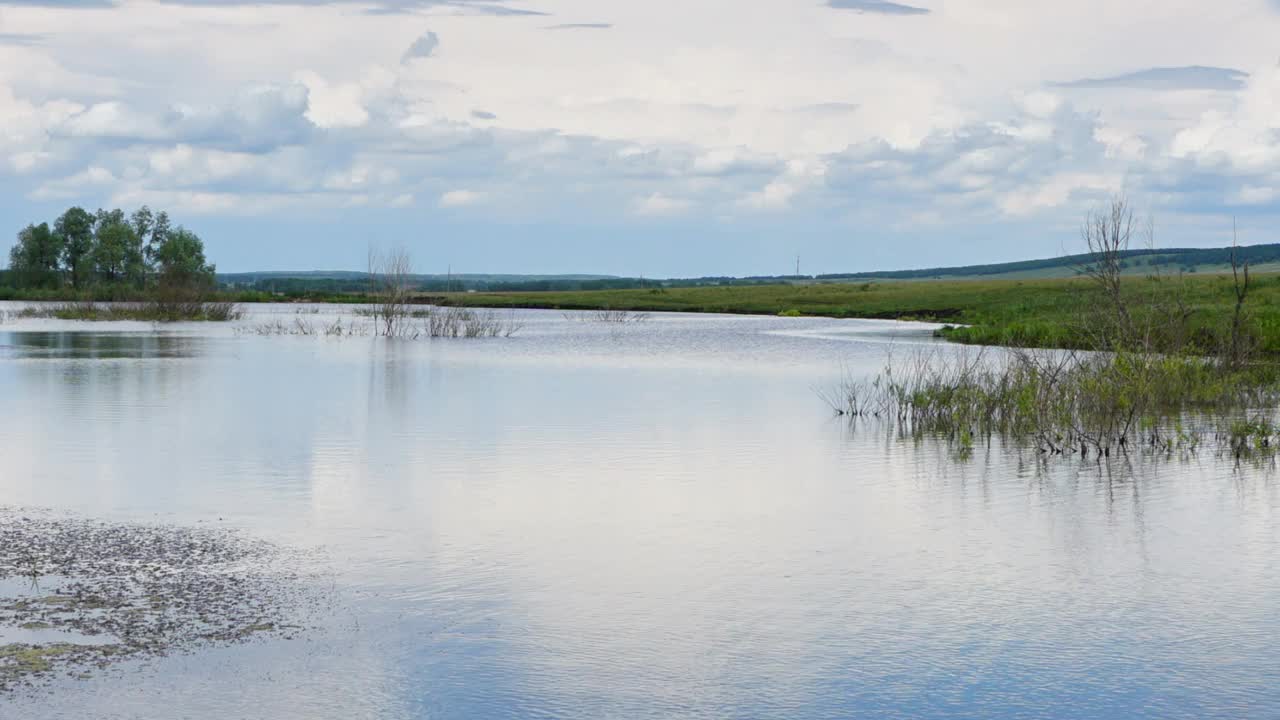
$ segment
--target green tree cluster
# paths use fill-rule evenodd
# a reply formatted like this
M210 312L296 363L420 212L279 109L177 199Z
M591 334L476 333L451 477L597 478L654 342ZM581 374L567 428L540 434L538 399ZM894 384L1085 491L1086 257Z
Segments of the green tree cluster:
M146 205L128 215L121 209L89 211L79 207L69 208L52 223L31 224L19 232L10 254L10 279L20 287L55 289L69 287L78 290L102 284L140 289L159 288L206 289L214 285L215 267L205 259L203 241L194 233L181 226L173 226L166 211L154 212Z

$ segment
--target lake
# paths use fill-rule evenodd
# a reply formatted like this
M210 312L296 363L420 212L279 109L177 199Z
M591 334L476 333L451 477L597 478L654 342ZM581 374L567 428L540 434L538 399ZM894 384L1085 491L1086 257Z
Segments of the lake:
M943 442L898 440L866 421L852 430L814 392L842 376L873 373L893 353L925 346L958 352L931 339L931 326L869 321L657 314L640 323L593 323L589 315L519 310L520 332L511 338L436 340L260 336L242 330L269 319L321 323L351 307L250 306L238 323L161 325L8 319L0 327L0 505L50 508L93 518L227 527L292 548L336 598L315 629L300 636L178 654L0 699L0 718L194 718L1280 718L1280 496L1272 470L1214 456L1101 465L1076 458L1039 463L1035 454L993 444L962 460Z

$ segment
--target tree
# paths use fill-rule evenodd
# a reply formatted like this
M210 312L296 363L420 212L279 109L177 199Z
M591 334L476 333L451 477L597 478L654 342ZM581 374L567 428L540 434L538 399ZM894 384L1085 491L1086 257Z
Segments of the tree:
M135 244L135 235L121 210L106 211L101 209L97 211L94 244L92 256L94 268L99 279L108 283L117 283L125 280L132 262L131 252Z
M121 209L106 210L98 209L96 216L96 224L93 250L91 254L95 270L100 280L110 283L128 283L140 287L145 284L148 272L141 239Z
M155 218L149 206L144 205L132 213L129 220L129 224L135 235L143 245L142 252L144 262L150 262L149 252L149 240L155 226Z
M59 264L62 251L60 237L49 228L47 222L39 225L30 225L17 234L17 242L10 252L10 267L21 284L31 287L56 287L60 282Z
M412 262L407 250L400 248L385 254L379 252L371 246L368 250L368 262L370 286L380 298L374 306L375 323L380 325L379 332L388 337L397 337L410 331L408 306L412 292Z
M61 238L63 264L69 275L73 287L79 289L90 280L92 272L92 260L90 256L94 245L94 217L81 207L72 207L65 212L54 223L54 233Z
M51 224L30 225L19 233L17 242L10 252L11 272L6 273L5 281L32 287L57 287L67 279L76 290L97 282L112 285L129 285L140 289L159 280L169 287L208 289L215 283L215 267L205 259L203 243L198 236L182 227L174 228L167 213L144 206L129 214L120 209L98 209L94 214L80 207L70 207Z
M157 255L159 249L171 231L171 226L169 217L165 211L160 211L154 216L149 235L145 236L146 245L144 249L145 259L154 267L158 264Z
M164 238L155 251L155 260L161 286L168 288L197 289L206 289L214 284L216 270L214 265L208 263L205 256L203 243L198 235L180 226L167 231Z

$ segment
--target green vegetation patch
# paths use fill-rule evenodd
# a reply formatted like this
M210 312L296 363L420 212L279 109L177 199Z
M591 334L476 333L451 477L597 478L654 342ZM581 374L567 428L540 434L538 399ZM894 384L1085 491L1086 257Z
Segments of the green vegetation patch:
M962 455L995 436L1035 448L1043 454L1103 457L1129 453L1193 455L1203 447L1239 457L1273 453L1280 445L1272 410L1280 399L1280 374L1273 364L1233 367L1216 358L1180 357L1144 352L1104 352L1084 353L1038 350L1019 350L987 356L982 351L926 352L890 360L880 374L866 381L848 379L820 394L838 415L886 421L902 437L938 436L951 443Z
M435 302L484 307L521 307L574 310L618 310L822 316L838 318L907 319L951 324L939 334L949 340L969 344L1051 348L1093 348L1094 338L1089 325L1098 304L1108 302L1087 278L1035 280L933 280L891 281L862 284L769 285L736 287L671 288L662 293L639 290L519 293L461 293L428 297ZM1138 298L1163 293L1186 307L1188 339L1210 348L1219 329L1230 321L1235 301L1231 276L1205 276L1160 279L1126 276L1123 281L1124 293ZM1280 275L1254 276L1248 303L1259 353L1280 357Z

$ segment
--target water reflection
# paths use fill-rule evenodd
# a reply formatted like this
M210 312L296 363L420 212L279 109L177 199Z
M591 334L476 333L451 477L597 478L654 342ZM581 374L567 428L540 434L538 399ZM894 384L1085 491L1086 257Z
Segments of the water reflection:
M103 707L126 717L162 718L178 705L191 717L716 717L1264 717L1280 711L1280 627L1274 619L1280 582L1280 497L1269 473L1207 457L1126 467L1068 460L1049 464L996 442L960 462L947 443L848 430L830 418L810 389L841 372L879 370L884 346L857 343L845 322L759 318L656 318L617 336L549 313L533 316L527 336L490 344L213 336L205 337L197 355L116 364L84 357L61 363L0 362L0 384L11 410L0 418L0 500L116 517L221 523L296 546L319 546L345 601L327 625L300 642L233 648L163 662L120 677L74 682L0 710L15 717L95 715Z
M27 331L23 332L0 332L0 359L141 359L193 357L201 353L206 339L194 336L139 332L61 331Z

